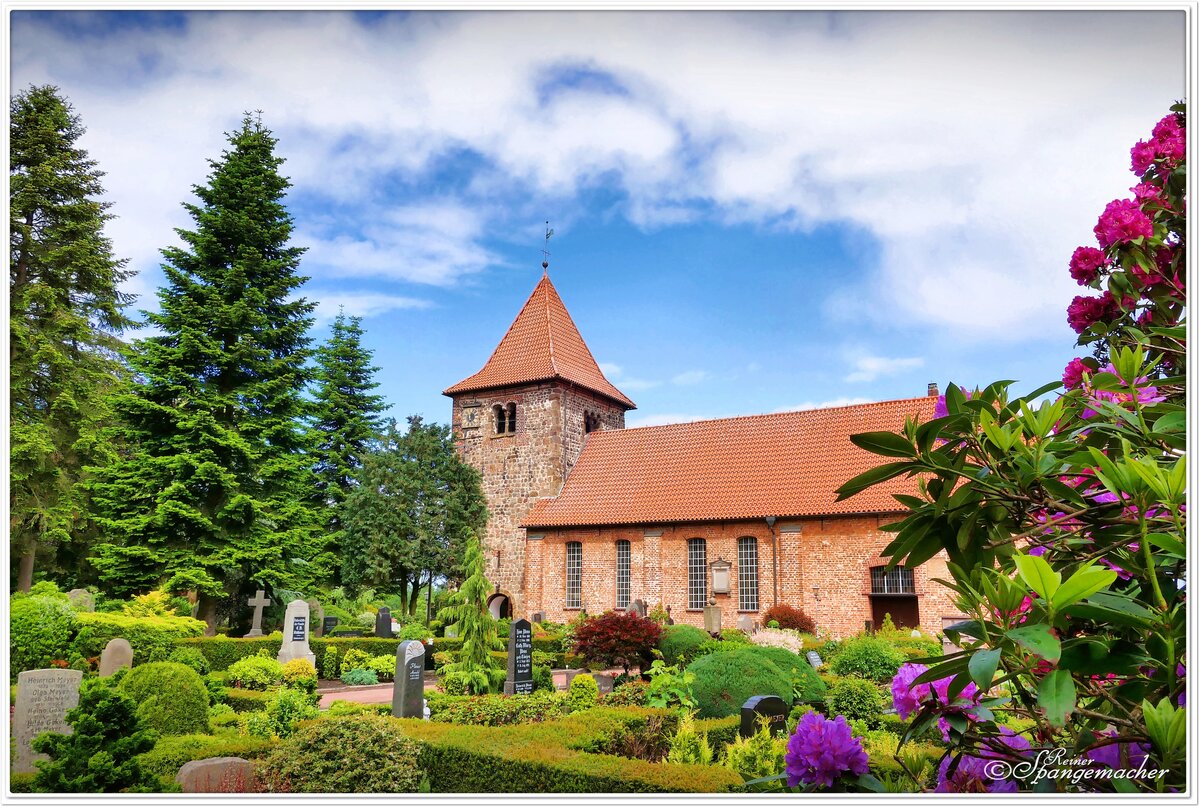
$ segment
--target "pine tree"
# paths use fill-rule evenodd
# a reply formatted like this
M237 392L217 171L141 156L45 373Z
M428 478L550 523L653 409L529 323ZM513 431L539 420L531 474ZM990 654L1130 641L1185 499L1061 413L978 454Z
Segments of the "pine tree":
M21 558L17 587L26 592L32 583L35 556L87 536L89 524L84 468L111 460L111 445L99 434L110 416L107 398L122 382L116 334L131 323L123 312L130 299L117 288L129 275L103 232L109 205L100 201L102 172L76 143L86 129L55 87L40 86L19 93L10 103L10 541L13 555Z
M363 332L360 317L347 317L340 311L332 325L330 339L316 352L316 378L311 435L315 465L316 487L314 502L320 512L325 513L326 544L329 552L335 552L341 529L341 506L354 487L354 479L372 442L383 427L382 412L387 408L382 397L370 393L379 386L372 378L379 368L372 366L372 353L362 345Z
M455 661L443 667L443 679L449 691L462 689L469 694L484 694L496 690L503 680L505 672L490 651L503 649L504 643L498 635L497 625L487 606L487 600L493 590L485 575L485 560L481 543L477 535L472 535L467 543L464 560L464 567L467 576L458 590L449 596L449 604L438 613L438 618L448 624L457 624L462 643Z
M196 224L193 230L177 230L186 246L163 249L167 285L159 290L160 312L146 315L164 334L136 342L131 364L142 383L116 403L127 426L126 437L138 449L104 473L94 489L108 542L99 546L93 562L113 592L144 591L165 583L169 589L200 591L200 616L215 628L217 600L258 584L300 589L325 571L309 563L318 529L308 503L302 388L307 381L312 304L294 294L306 279L296 273L303 249L287 245L294 225L282 202L289 183L280 173L275 140L257 118L246 115L220 160L212 161L207 185L193 187L200 204L184 204Z
M376 449L367 454L356 485L343 507L342 578L351 587L371 586L378 589L399 591L409 613L415 612L420 590L438 577L452 576L461 566L462 553L470 537L485 528L487 512L478 472L459 457L447 426L426 423L418 416L410 416L408 432L400 435L393 424Z

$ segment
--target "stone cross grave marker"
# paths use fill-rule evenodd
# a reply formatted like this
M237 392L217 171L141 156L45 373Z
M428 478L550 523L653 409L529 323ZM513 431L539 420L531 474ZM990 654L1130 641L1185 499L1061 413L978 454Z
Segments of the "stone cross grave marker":
M241 793L248 792L253 778L253 763L245 759L237 757L217 757L186 762L180 769L175 779L184 793Z
M302 657L315 665L315 656L309 645L309 635L310 627L308 603L303 600L294 600L288 604L285 614L283 630L283 641L277 659L280 663L284 663Z
M254 611L251 630L246 634L244 638L260 637L264 635L262 628L262 624L263 608L272 604L271 600L265 596L264 590L258 589L254 598L249 599L247 604L254 607Z
M397 717L424 718L424 663L425 649L422 642L414 640L404 640L398 645L396 653L396 668L394 676L392 707L392 714Z
M532 633L530 621L523 618L515 620L511 623L508 645L508 667L506 680L504 686L504 695L525 695L533 693L532 654Z
M77 588L67 592L68 600L72 608L78 612L95 612L95 599L91 592L85 589Z
M815 669L818 669L823 666L823 661L818 652L814 650L811 650L806 652L806 657L811 666Z
M391 625L392 620L389 608L385 606L379 608L376 618L374 635L379 638L396 638Z
M80 684L84 673L78 670L61 669L43 669L21 672L18 676L18 689L12 728L17 753L11 770L15 773L30 773L36 770L34 762L47 756L33 753L31 742L37 735L47 732L70 734L73 730L65 721L66 712L78 705Z
M338 626L339 622L338 617L327 616L322 619L322 636L327 636Z
M133 652L131 645L126 639L118 637L110 640L101 653L99 665L99 677L107 677L112 675L122 668L132 668Z
M740 737L751 737L759 731L760 721L765 718L773 735L786 733L789 710L788 706L783 699L775 695L752 696L746 701L741 710Z

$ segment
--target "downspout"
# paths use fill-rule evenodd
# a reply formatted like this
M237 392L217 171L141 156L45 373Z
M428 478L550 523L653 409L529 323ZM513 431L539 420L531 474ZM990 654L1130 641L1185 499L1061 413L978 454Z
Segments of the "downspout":
M771 533L772 551L773 581L773 605L779 605L779 549L778 536L775 530L776 517L769 516L765 519L768 529Z

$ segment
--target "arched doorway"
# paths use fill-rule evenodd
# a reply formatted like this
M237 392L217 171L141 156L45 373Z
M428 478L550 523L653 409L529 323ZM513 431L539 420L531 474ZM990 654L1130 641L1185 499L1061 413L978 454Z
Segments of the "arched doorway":
M488 601L488 608L494 619L511 618L511 602L508 596L502 593L496 593Z

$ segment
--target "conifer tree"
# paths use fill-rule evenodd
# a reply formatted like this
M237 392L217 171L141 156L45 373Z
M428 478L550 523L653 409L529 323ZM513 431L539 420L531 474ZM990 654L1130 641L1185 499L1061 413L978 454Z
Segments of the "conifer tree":
M196 590L201 593L199 615L215 629L217 601L257 584L300 589L325 571L310 564L318 531L309 503L301 390L308 379L309 337L313 304L294 295L306 279L296 273L303 249L288 245L294 224L282 201L290 182L280 174L275 139L256 117L246 115L239 129L228 135L229 147L213 162L207 185L193 187L200 204L184 204L196 224L193 230L177 230L185 245L163 249L167 285L159 290L160 312L146 315L164 334L137 341L130 362L142 383L116 403L127 426L126 437L138 449L105 472L94 489L108 542L99 546L93 562L114 592L144 591L164 583L172 590Z
M130 322L123 312L130 300L117 286L130 275L102 232L109 204L100 201L102 173L77 142L86 129L55 87L39 85L17 94L10 103L10 543L13 555L21 559L16 587L25 592L31 585L36 555L88 536L89 524L84 468L111 460L111 445L99 435L109 416L108 395L122 382L116 334Z
M443 679L449 691L463 690L468 694L484 694L496 690L503 680L505 672L490 651L503 649L504 643L498 635L497 625L487 606L487 600L493 590L485 575L485 558L480 540L477 534L468 539L464 560L466 578L458 590L449 595L448 605L438 613L438 618L448 624L457 624L462 643L455 661L443 667Z
M370 393L380 385L372 379L379 368L372 366L372 352L362 345L363 331L360 317L347 317L340 311L332 325L330 339L316 351L316 371L311 436L315 460L315 504L325 520L326 544L330 552L334 552L341 528L340 509L355 484L354 479L372 442L383 427L382 413L387 408L382 397Z

